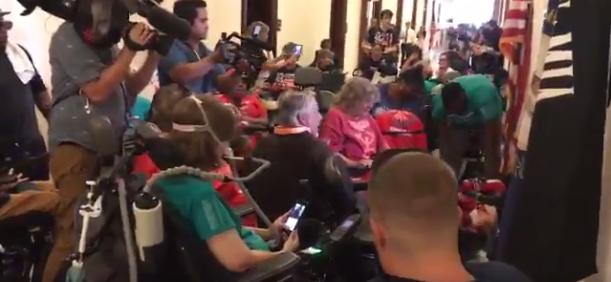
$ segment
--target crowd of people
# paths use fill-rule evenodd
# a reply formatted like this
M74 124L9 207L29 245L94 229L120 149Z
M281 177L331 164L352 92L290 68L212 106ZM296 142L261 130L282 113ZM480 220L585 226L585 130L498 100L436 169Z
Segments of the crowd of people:
M463 214L457 205L459 181L465 152L475 149L484 152L485 177L495 179L500 175L501 121L503 110L500 79L477 71L458 52L450 51L441 54L438 71L433 72L417 42L425 37L424 30L415 33L409 21L402 36L391 23L393 15L389 10L381 11L379 23L370 28L362 45L365 56L359 64L357 77L348 79L337 94L337 103L322 117L314 90L297 86L294 81L300 55L296 43L285 43L280 56L267 60L253 85L249 85L238 67L226 67L221 50L211 50L202 43L208 33L208 14L204 0L182 0L174 2L173 13L190 23L193 31L188 41L175 40L166 56L144 47L154 34L144 23L136 23L122 38L126 43L121 49L113 42L90 42L73 23L62 23L52 37L49 49L52 96L48 94L27 51L7 38L11 23L0 16L0 72L0 84L9 105L2 119L2 156L6 163L46 153L33 108L40 109L49 122L49 164L22 171L18 181L0 187L0 192L9 199L0 207L0 220L34 210L52 213L55 217L54 244L45 267L44 282L54 281L64 260L75 250L75 211L88 189L86 182L97 177L102 162L89 133L89 119L93 116L105 116L120 137L129 123L132 104L157 70L160 86L148 109L137 115L158 127L184 165L229 176L234 173L222 156L230 145L238 155L248 155L270 161L271 166L246 185L267 217L275 219L269 228L261 228L254 216L239 217L232 209L249 201L235 182L210 182L184 175L170 176L159 181L157 187L165 202L177 210L226 269L240 273L282 252L294 252L303 247L296 232L291 232L279 249L272 250L266 242L281 230L295 202L304 199L312 201L305 214L337 225L362 205L370 211L369 221L381 266L386 276L378 278L387 281L530 281L510 266L499 263L463 265L458 249L458 232ZM310 66L324 72L342 72L330 46L330 40L324 39ZM487 228L497 221L495 207L485 206L469 215L473 230ZM143 172L149 177L161 171L152 157L145 154L133 159L134 172ZM387 132L406 133L410 138L420 134L427 140L408 145L392 142ZM342 181L331 181L325 170L328 161L339 163ZM368 195L354 193L354 177L366 177L369 182ZM130 64L138 52L148 52L144 64L136 71L130 71ZM253 125L265 127L272 124L273 132L244 135L246 128ZM406 147L417 151L401 152L376 165L376 160L388 152ZM265 99L277 100L274 119L269 118ZM376 72L392 78L391 82L376 84L371 81ZM255 169L245 165L238 170L247 174ZM428 153L437 147L441 160ZM49 180L49 172L54 180L42 184L34 181ZM421 127L419 132L411 131L415 124Z

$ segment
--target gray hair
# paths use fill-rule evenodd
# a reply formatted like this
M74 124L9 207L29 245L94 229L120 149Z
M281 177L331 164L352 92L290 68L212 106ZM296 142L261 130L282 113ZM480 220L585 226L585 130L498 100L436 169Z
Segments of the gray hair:
M317 109L316 95L314 92L307 90L302 91L290 90L280 95L278 102L278 109L277 122L281 125L297 125L296 120L299 115L306 114Z
M269 36L270 28L268 25L260 21L256 21L252 23L247 27L245 37L250 38L254 35L254 31L258 26L260 28L259 32L258 39L262 41L267 42Z
M380 95L379 90L372 82L364 78L360 77L353 77L344 84L339 92L337 104L338 105L348 109L353 107L358 103L370 99L377 101Z
M323 58L334 59L335 54L332 51L324 49L319 49L321 50L316 51L316 58L319 59Z

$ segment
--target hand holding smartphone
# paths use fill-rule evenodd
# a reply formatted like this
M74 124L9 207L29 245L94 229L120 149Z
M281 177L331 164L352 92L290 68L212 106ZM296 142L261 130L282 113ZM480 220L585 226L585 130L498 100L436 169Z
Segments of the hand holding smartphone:
M303 45L296 45L294 49L294 55L299 56L302 54Z
M307 204L303 202L297 202L290 211L288 216L284 224L288 230L292 231L291 232L295 230L298 223L300 219L303 215Z

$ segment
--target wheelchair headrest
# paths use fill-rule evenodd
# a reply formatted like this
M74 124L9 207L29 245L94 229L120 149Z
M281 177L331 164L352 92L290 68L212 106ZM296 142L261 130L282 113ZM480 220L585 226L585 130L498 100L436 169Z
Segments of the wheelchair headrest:
M298 68L295 72L294 84L300 86L305 87L309 87L319 85L322 81L322 72L318 69L314 67L307 67L303 68Z
M334 104L336 99L336 95L333 92L325 90L320 90L318 93L318 100L320 110L324 112L328 111L333 105Z

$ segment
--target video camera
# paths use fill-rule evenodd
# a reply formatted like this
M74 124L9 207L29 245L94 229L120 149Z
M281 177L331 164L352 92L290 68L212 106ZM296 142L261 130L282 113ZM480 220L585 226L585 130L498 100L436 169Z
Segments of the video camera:
M191 27L189 23L159 6L163 0L17 0L26 9L21 15L26 16L31 14L37 7L54 16L58 17L74 24L75 29L86 42L95 46L108 47L118 43L127 30L134 25L129 20L130 15L137 14L147 19L148 23L159 31L144 49L152 49L164 55L169 51L174 39L184 40L188 39L191 33Z
M224 59L223 63L234 67L238 72L245 79L245 83L249 86L253 85L257 77L263 66L268 59L266 55L266 51L270 52L274 52L274 47L257 38L257 29L255 26L253 34L250 37L241 35L239 33L235 32L227 36L227 33L222 33L221 38L215 47L220 49Z

